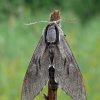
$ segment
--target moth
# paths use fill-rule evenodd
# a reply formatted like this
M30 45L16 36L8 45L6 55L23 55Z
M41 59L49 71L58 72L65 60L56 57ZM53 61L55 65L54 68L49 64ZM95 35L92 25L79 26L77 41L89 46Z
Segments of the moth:
M53 91L59 87L74 100L86 100L86 92L83 81L81 73L79 68L76 62L72 52L67 42L60 25L56 22L58 21L52 21L47 24L47 25L43 30L41 38L38 44L32 57L26 73L24 80L22 89L22 93L21 100L33 100L40 92L46 84L49 80Z

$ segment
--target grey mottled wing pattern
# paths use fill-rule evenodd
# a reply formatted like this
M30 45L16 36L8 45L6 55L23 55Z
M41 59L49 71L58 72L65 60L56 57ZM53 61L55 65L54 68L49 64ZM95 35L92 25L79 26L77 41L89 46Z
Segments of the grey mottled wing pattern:
M85 88L83 82L81 73L76 62L69 46L68 45L67 41L66 41L64 36L62 36L60 37L60 41L59 43L55 49L56 53L55 51L55 57L57 58L54 58L55 72L55 78L58 83L58 84L64 91L66 93L74 100L86 100L86 93Z
M45 85L47 83L48 79L48 71L49 59L47 59L49 55L48 54L50 53L46 53L49 51L46 49L46 43L45 45L44 39L42 36L35 51L32 57L26 73L24 80L22 89L22 93L21 100L32 100L38 95Z

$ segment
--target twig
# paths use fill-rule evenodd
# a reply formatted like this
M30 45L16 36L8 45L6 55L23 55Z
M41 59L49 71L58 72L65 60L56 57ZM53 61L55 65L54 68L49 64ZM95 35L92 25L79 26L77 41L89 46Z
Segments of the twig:
M47 100L57 100L57 90L53 91L50 86L50 83L48 81L48 95L47 97L44 93L43 95L44 99Z
M48 95L47 97L44 93L44 96L43 96L45 100L57 100L57 89L54 90L54 91L51 89L50 82L48 82ZM50 21L57 21L57 24L61 25L60 24L60 11L58 10L54 10L54 12L50 14ZM54 84L56 84L57 85L56 81ZM49 81L50 81L50 80L49 79Z

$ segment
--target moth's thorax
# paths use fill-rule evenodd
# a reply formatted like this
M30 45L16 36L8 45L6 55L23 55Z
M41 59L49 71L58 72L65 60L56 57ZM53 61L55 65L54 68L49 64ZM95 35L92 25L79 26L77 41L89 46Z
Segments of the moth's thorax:
M52 43L56 41L56 33L55 26L49 26L47 30L47 33L46 38L47 42Z
M59 40L59 31L57 23L53 22L50 22L45 29L44 35L45 39L45 42L48 43L57 43Z

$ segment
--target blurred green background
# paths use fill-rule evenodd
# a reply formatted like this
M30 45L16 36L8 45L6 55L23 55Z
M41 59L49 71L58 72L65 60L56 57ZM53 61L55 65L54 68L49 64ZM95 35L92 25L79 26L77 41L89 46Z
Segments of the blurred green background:
M66 38L72 50L82 73L87 92L87 99L90 100L100 100L100 76L99 78L100 72L100 0L76 0L78 1L72 0L20 0L0 0L0 100L20 100L20 97L22 85L24 77L24 76L33 53L40 38L42 33L43 28L48 24L46 23L41 23L33 25L27 26L24 24L37 21L45 20L49 21L49 16L52 11L58 8L61 12L61 18L65 18L66 20L66 21L62 21L62 28L64 32L65 35L66 33ZM71 98L67 95L60 89L58 91L58 100L71 100ZM44 100L42 96L43 93L47 94L47 85L46 88L34 99L37 100ZM67 18L72 19L76 18L76 20L67 20Z

